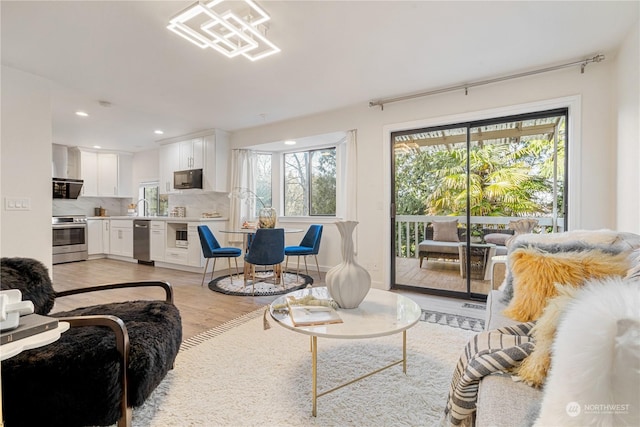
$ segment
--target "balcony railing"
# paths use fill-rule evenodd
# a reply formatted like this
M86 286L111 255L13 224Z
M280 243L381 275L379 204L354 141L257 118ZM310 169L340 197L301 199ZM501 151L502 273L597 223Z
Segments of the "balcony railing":
M466 216L431 216L409 215L397 215L395 224L396 230L396 257L417 258L418 256L417 245L424 239L426 225L434 221L449 221L457 218L462 227L466 224ZM524 219L521 217L471 216L471 222L472 228L487 229L508 229L509 222ZM564 218L536 217L534 219L538 220L538 224L533 232L536 233L545 233L560 232L564 231Z

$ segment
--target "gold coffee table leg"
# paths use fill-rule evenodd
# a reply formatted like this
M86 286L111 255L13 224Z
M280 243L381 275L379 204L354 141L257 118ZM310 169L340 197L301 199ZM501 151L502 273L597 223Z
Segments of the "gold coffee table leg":
M311 337L312 357L312 416L317 417L317 356L317 339L316 335Z
M405 330L401 333L403 333L403 373L406 374L407 360L407 352L406 347L407 341L406 330Z

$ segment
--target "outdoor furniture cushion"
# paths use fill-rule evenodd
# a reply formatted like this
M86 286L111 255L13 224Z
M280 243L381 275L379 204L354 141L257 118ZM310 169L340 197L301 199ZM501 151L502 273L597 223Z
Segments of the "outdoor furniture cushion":
M452 242L459 242L458 229L458 219L450 221L433 221L432 225L433 229L433 241Z
M503 233L491 233L484 236L484 240L486 243L490 243L498 245L505 246L508 239L512 237L512 235Z

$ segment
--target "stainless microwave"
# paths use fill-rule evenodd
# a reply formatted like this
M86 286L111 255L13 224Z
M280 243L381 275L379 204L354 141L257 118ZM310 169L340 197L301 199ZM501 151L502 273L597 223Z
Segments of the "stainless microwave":
M189 169L191 170L174 171L174 189L203 189L203 169Z

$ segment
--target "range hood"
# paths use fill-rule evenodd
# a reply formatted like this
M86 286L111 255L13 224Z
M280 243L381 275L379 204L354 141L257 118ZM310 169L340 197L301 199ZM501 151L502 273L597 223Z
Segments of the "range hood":
M52 195L54 199L77 199L81 192L83 184L83 180L76 179L60 178L52 178Z

